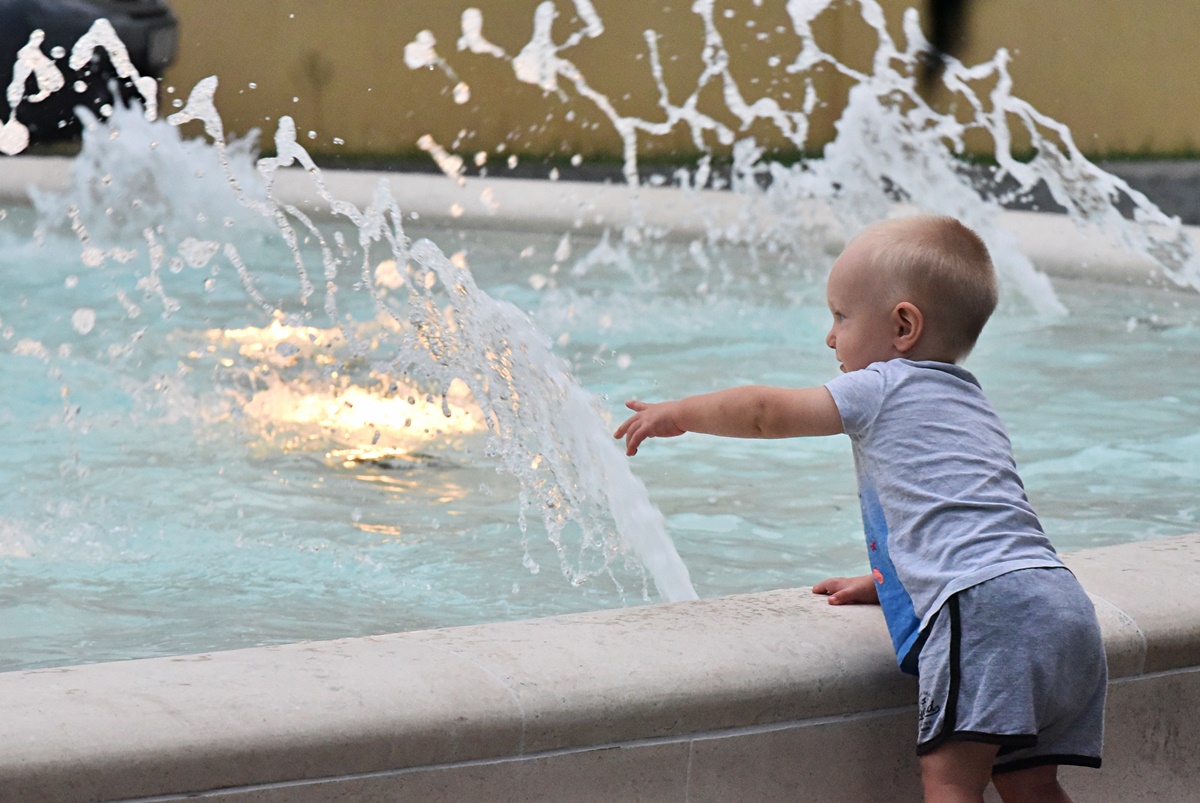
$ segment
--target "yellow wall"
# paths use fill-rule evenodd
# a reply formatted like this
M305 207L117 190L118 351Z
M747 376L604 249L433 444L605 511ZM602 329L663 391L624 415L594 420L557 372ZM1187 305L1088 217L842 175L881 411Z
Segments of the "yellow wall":
M436 4L397 0L172 0L181 24L180 56L164 82L180 99L199 78L218 75L217 106L233 133L260 126L269 138L280 115L294 116L302 140L316 151L385 156L412 153L424 133L459 153L494 152L502 142L508 152L594 157L619 155L621 145L604 116L571 89L566 101L516 80L507 62L456 50L462 9L475 6L484 13L484 36L513 55L529 42L536 0L441 0ZM1014 93L1072 128L1079 146L1088 154L1200 152L1200 93L1194 90L1200 55L1193 38L1200 22L1200 4L1193 0L974 0L965 62L980 62L1003 46L1013 52ZM643 31L659 31L666 80L677 103L695 86L704 31L688 0L593 0L607 31L563 53L624 114L659 119ZM796 54L796 38L775 28L791 29L782 0L717 0L718 19L733 57L735 76L748 97L763 90L795 109L802 98L802 83L766 62L777 55L786 66ZM846 62L866 66L875 43L855 8L839 0L819 21L820 42ZM411 71L404 65L404 46L426 27L436 35L438 51L472 90L471 101L459 106L451 96L454 82L438 70ZM814 111L811 143L817 147L831 135L846 82L824 74L817 87L830 104ZM643 154L694 151L686 131L678 126L673 135L642 146ZM581 27L571 0L557 0L556 43ZM882 0L893 34L899 37L901 12L912 0ZM702 98L703 108L713 111L724 104ZM768 127L751 132L769 141Z
M1126 153L1167 154L1200 151L1200 98L1196 77L1200 72L1200 52L1195 35L1200 29L1200 3L1188 0L975 0L970 45L963 58L969 63L989 57L1001 45L1014 53L1011 69L1018 94L1046 113L1069 125L1079 146L1087 153Z

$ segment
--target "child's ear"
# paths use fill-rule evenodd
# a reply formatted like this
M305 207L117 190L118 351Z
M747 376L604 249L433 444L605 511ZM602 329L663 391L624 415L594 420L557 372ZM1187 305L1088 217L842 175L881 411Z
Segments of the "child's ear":
M895 349L904 355L913 349L923 334L924 328L924 316L920 309L910 302L905 301L897 304L892 311L893 341Z

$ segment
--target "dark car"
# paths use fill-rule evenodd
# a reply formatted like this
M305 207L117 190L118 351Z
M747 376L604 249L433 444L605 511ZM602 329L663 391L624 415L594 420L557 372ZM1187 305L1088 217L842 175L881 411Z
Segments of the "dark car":
M129 81L120 79L103 48L97 49L91 61L76 71L68 66L72 46L100 19L108 19L127 50L130 60L140 75L159 78L176 56L178 36L177 20L165 0L0 0L0 124L9 119L10 106L4 90L12 91L10 85L18 51L28 43L36 30L45 33L40 50L55 62L65 78L65 87L35 103L36 84L32 76L27 80L23 99L17 105L17 119L29 128L31 142L47 142L77 137L80 126L74 109L83 105L102 117L102 108L119 98L126 102L138 95Z

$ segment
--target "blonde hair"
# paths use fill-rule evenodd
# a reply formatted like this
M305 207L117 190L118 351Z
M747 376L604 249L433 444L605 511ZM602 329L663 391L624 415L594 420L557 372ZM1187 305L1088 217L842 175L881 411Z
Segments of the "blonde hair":
M893 303L908 301L917 306L925 317L931 334L949 350L956 361L970 352L999 301L995 271L986 245L975 232L952 217L923 215L888 220L873 225L860 235L868 237L877 269L890 274L888 281L895 297Z

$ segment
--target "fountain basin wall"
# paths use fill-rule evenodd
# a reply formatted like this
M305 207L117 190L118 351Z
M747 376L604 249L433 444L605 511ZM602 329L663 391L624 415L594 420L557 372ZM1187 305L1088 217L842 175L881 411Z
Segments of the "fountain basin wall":
M651 234L677 240L704 239L732 222L751 220L766 229L782 215L765 197L749 198L739 193L714 190L682 191L676 188L642 186L633 191L628 185L510 178L472 178L461 186L443 175L362 171L325 171L322 177L332 196L362 208L369 206L378 183L385 180L404 211L426 222L474 228L564 233L603 234L637 220ZM1163 280L1162 267L1147 255L1128 249L1113 232L1078 227L1065 215L1041 212L999 211L999 222L1038 269L1054 277L1119 283ZM28 204L28 187L59 191L69 188L72 159L64 157L9 157L0 180L0 204ZM328 205L318 195L306 170L290 168L278 172L274 192L277 202L295 205L318 217L329 213ZM826 203L816 200L797 202L787 216L838 228ZM832 235L824 246L832 261L846 243ZM1194 249L1200 251L1200 226L1182 226ZM461 218L451 210L461 208Z
M803 588L499 624L188 656L0 674L0 801L183 799L196 795L221 801L428 800L918 800L920 795L914 754L916 682L896 670L878 608L832 608ZM1064 769L1065 784L1081 800L1194 800L1200 785L1200 604L1191 587L1200 570L1199 534L1082 551L1066 558L1093 598L1103 627L1111 675L1103 770Z

